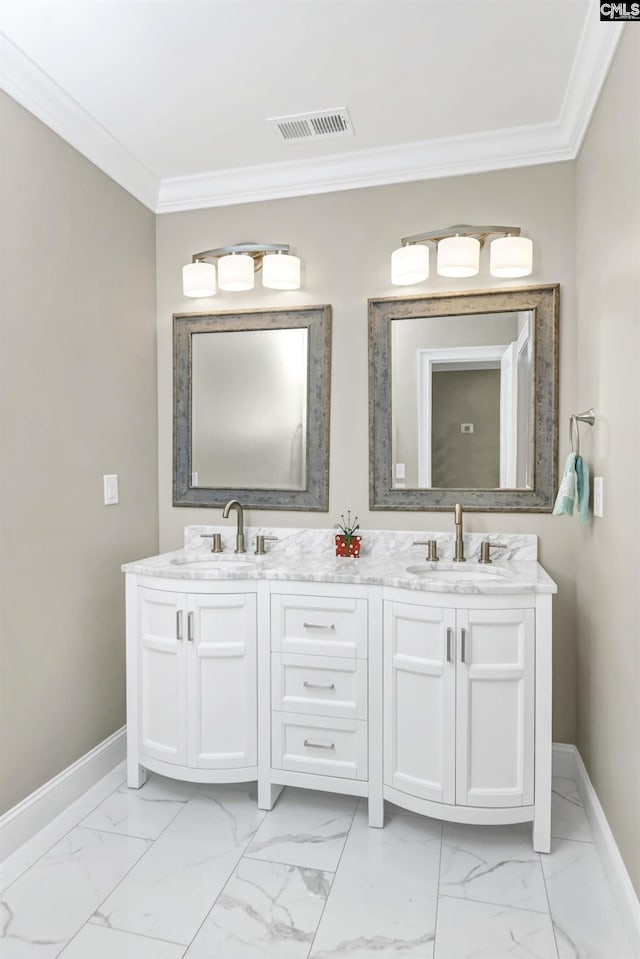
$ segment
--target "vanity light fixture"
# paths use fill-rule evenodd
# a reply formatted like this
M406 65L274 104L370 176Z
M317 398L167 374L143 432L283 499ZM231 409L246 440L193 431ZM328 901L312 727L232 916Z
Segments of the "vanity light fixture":
M392 253L391 282L395 285L410 285L421 282L429 277L429 244L437 249L437 274L449 277L470 277L478 274L480 249L488 238L495 237L490 244L490 275L498 277L511 278L529 276L532 272L533 245L531 240L520 235L520 227L459 225L403 238L400 247Z
M300 288L300 259L291 253L288 244L268 244L242 243L231 246L208 250L193 255L191 263L183 266L183 292L186 297L211 297L218 290L237 292L253 289L256 271L263 269L263 287L280 290L296 290ZM216 262L218 275L216 285Z

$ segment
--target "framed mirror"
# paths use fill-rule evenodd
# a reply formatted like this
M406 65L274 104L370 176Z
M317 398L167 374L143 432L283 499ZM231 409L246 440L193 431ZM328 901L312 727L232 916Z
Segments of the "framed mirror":
M552 285L369 300L370 509L437 510L451 509L457 502L471 510L551 512L557 488L559 285Z
M174 471L173 502L175 506L223 507L231 498L238 498L243 506L255 508L328 511L328 497L331 330L331 308L327 305L291 310L253 310L229 313L174 314Z

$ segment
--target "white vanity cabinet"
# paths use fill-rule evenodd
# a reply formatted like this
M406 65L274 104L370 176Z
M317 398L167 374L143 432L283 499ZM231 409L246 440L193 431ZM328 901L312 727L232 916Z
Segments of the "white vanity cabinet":
M235 582L209 585L207 592L192 592L184 589L193 583L150 581L131 585L127 616L128 784L138 787L144 779L144 767L174 778L203 782L229 782L257 779L257 652L256 595Z
M171 777L198 782L258 781L258 807L270 810L284 785L366 797L371 826L384 824L384 799L418 814L460 823L495 824L532 821L534 850L550 851L551 759L551 604L555 585L535 562L513 562L474 578L473 567L425 566L426 576L417 581L404 559L346 561L306 567L299 556L233 564L237 578L226 559L188 553L154 558L127 566L127 723L128 785L141 786L147 769Z
M539 841L544 849L544 828L550 796L550 735L550 637L540 636L536 650L536 595L460 595L388 589L384 593L384 794L387 799L412 810L448 820L471 823L507 823L538 819Z
M371 797L370 750L379 740L378 721L371 727L369 694L371 659L370 641L376 643L375 625L370 622L368 589L363 587L289 582L279 590L273 583L270 596L270 694L271 759L267 775L270 785L294 785ZM382 798L380 794L370 801L370 817L380 826L382 814ZM381 779L373 773L373 782Z

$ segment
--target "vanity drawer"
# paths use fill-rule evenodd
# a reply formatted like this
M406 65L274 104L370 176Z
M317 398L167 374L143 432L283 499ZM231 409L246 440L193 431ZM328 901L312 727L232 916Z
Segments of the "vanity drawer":
M367 723L351 719L332 718L300 714L272 712L272 768L350 779L366 780L367 776Z
M271 596L271 651L337 657L367 658L367 603L365 599L306 596L278 594Z
M367 664L365 660L349 658L311 656L288 653L272 653L272 708L278 711L367 720Z

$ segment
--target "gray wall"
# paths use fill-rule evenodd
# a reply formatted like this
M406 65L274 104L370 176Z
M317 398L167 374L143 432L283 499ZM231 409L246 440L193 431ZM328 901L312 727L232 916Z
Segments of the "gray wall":
M638 386L640 367L640 116L638 101L640 86L640 31L632 24L625 31L577 164L577 268L579 299L578 407L596 407L597 419L593 429L583 428L582 450L595 474L604 477L604 517L579 530L577 541L577 603L578 746L632 878L640 894L640 826L638 808L640 789L640 581L640 530L639 495L640 406Z
M154 215L16 103L0 93L2 135L1 210L2 309L0 355L0 429L3 460L0 476L0 625L1 737L0 813L23 798L124 725L124 585L120 563L157 551L157 484L154 228ZM104 507L102 497L102 474L119 473L120 505Z
M390 255L402 237L457 222L518 224L535 242L534 273L525 283L561 283L560 376L560 416L563 429L575 407L576 339L575 280L575 164L564 163L490 173L164 215L157 217L159 481L160 546L164 550L182 545L184 524L220 522L220 510L172 508L172 313L286 305L299 306L328 303L333 305L330 491L329 514L279 511L248 511L247 524L331 526L347 508L358 514L363 528L381 528L453 530L453 516L443 513L369 512L368 507L368 403L367 298L400 294L390 283ZM539 534L541 560L560 587L554 605L554 739L575 742L575 572L573 524L571 517L497 514L468 514L467 528L476 532L507 531ZM303 289L288 294L261 289L260 280L253 291L243 294L222 293L200 302L182 296L181 268L196 251L248 240L259 242L288 242L303 261ZM482 276L461 282L437 277L412 291L463 289L502 285L488 277L484 251Z

